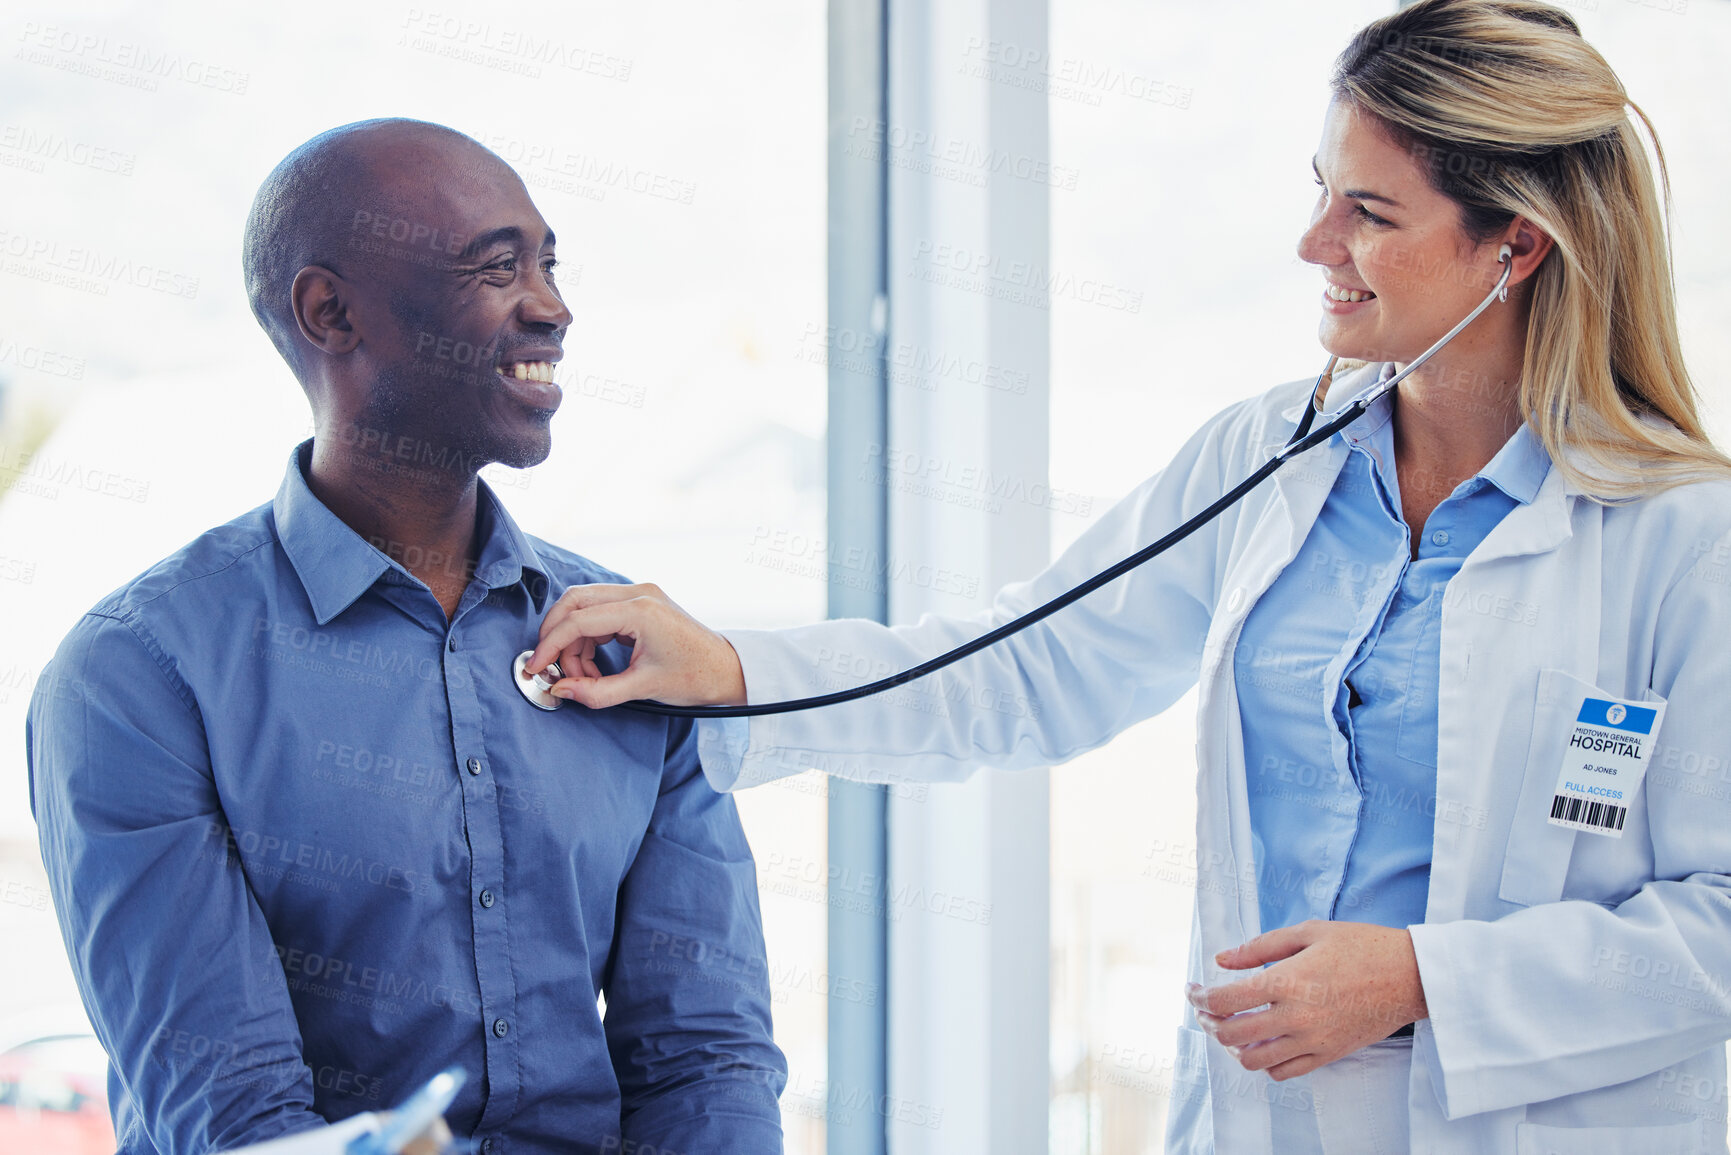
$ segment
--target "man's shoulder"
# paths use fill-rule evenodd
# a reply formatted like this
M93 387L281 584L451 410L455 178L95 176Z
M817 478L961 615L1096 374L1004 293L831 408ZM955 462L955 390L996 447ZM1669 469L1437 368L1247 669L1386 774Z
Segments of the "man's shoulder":
M230 592L222 586L237 582L257 584L257 576L249 564L265 547L274 547L277 542L271 503L267 502L221 525L213 527L109 593L88 611L88 615L136 622L172 606L178 607L193 599L204 605Z
M539 537L526 534L556 590L584 584L631 584L631 579L598 563L583 555L550 543Z

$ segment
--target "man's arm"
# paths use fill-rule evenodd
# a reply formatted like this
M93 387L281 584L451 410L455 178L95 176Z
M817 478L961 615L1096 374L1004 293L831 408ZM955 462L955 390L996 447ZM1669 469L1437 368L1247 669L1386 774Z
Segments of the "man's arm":
M673 722L660 795L641 846L621 888L613 952L604 982L606 1035L621 1090L623 1137L673 1155L779 1152L783 1148L778 1101L786 1080L785 1059L772 1041L769 984L754 865L732 798L715 793L701 773L689 721Z
M38 683L26 725L32 804L57 915L86 1010L151 1144L162 1155L218 1151L325 1124L313 1111L312 1074L302 1060L300 1032L268 927L231 848L197 705L154 640L128 621L88 614L70 633Z

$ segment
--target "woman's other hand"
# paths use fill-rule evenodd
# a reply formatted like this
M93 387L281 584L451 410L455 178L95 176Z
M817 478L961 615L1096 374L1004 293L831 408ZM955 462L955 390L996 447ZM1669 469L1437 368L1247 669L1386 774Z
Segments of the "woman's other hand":
M1382 1039L1401 1026L1429 1016L1409 931L1361 923L1312 920L1264 934L1215 956L1218 965L1227 969L1247 969L1277 963L1247 978L1217 987L1190 986L1187 993L1202 1028L1227 1048L1247 1070L1265 1070L1276 1081L1302 1075Z

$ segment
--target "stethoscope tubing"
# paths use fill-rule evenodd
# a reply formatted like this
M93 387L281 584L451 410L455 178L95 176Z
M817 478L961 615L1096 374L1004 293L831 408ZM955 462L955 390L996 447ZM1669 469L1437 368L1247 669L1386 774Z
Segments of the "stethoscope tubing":
M1282 450L1213 502L1161 538L1038 607L962 645L908 669L857 687L798 699L736 706L676 706L645 699L622 704L626 709L655 715L703 719L747 718L814 709L846 703L879 694L934 673L1026 629L1160 555L1212 521L1251 492L1294 457L1326 441L1358 419L1377 400L1393 391L1401 381L1427 362L1497 299L1507 300L1507 285L1512 269L1509 246L1504 245L1498 256L1504 267L1495 287L1469 315L1405 368L1358 397L1320 427L1312 430L1326 386L1330 385L1338 357L1332 356L1317 380L1303 418Z

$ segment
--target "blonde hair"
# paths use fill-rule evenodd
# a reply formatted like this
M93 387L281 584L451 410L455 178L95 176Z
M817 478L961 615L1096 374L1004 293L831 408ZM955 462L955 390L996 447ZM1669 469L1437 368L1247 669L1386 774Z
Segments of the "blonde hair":
M1552 238L1554 247L1528 282L1530 309L1519 397L1520 411L1564 474L1584 492L1600 500L1629 499L1692 480L1731 475L1731 461L1707 438L1678 337L1667 231L1660 210L1670 199L1663 154L1651 124L1567 12L1532 0L1421 0L1360 30L1336 62L1333 92L1373 117L1422 164L1432 185L1459 206L1466 235L1481 244L1521 215ZM1631 110L1651 138L1665 195L1662 203Z

